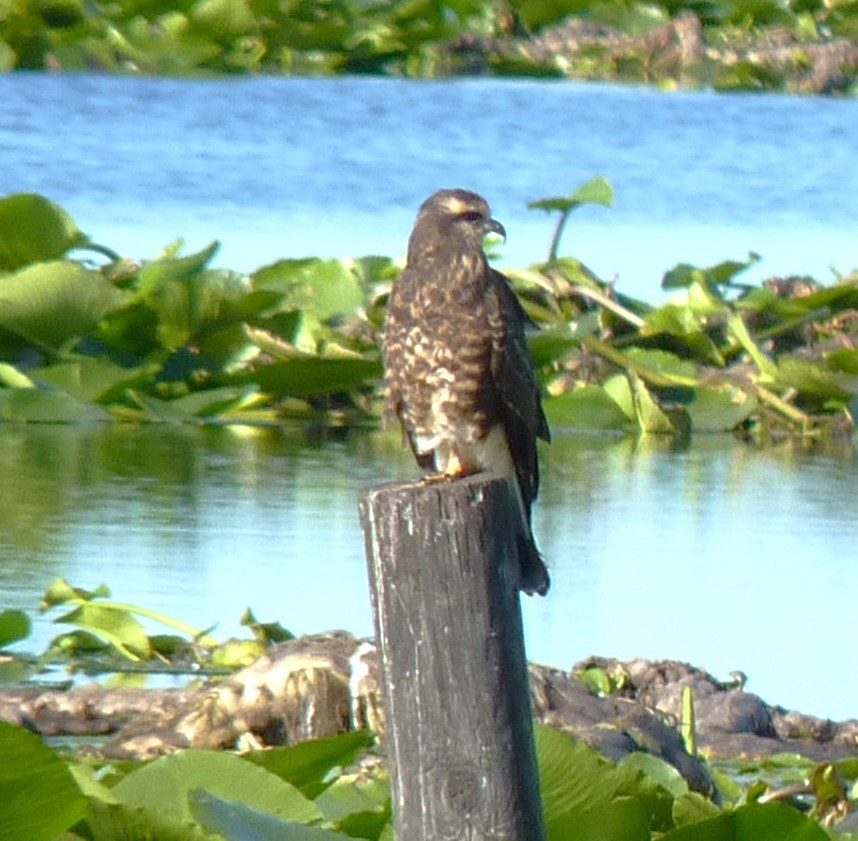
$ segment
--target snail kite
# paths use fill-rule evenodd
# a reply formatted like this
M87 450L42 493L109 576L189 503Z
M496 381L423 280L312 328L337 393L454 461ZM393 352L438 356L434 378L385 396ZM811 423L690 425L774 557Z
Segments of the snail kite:
M491 217L489 206L481 196L463 189L443 189L432 195L422 204L409 240L406 264L393 285L387 310L383 343L386 389L385 415L398 418L418 463L433 478L453 478L484 471L507 478L517 493L522 516L518 542L521 590L544 595L549 587L549 577L531 533L531 508L538 491L537 437L548 441L550 436L525 337L526 315L505 276L490 267L482 246L489 231L505 236L504 227Z

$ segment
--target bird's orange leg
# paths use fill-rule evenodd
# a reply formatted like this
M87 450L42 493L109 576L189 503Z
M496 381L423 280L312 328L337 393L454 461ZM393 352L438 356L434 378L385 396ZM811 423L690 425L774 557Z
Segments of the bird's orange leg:
M423 484L432 484L443 481L449 481L461 478L469 474L455 452L453 452L447 462L444 471L423 478Z

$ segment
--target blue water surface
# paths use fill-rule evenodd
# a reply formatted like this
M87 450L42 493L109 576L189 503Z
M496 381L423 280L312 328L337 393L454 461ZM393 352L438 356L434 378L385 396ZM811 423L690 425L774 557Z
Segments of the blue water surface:
M682 92L543 81L241 78L193 80L15 73L0 76L0 194L35 190L62 204L90 236L134 258L146 258L178 236L193 250L220 239L219 265L246 271L282 257L402 255L417 205L438 186L466 186L485 193L509 234L501 265L524 266L546 257L554 220L525 206L534 198L565 193L598 174L614 183L615 208L583 207L570 224L560 252L576 255L627 293L654 300L664 271L680 261L704 265L759 252L763 259L750 277L808 272L825 281L856 266L858 101ZM858 717L858 681L849 644L854 635L856 462L851 447L815 454L790 445L759 450L726 437L695 436L689 450L627 438L558 435L543 455L544 488L536 509L536 531L555 578L550 598L525 600L526 642L531 659L566 667L589 655L686 659L723 677L740 668L765 700L835 718ZM415 475L396 437L364 437L316 446L273 430L187 430L8 426L0 428L0 607L33 608L52 577L64 576L79 586L112 585L116 598L164 611L225 635L242 631L237 621L245 606L302 634L339 626L363 635L372 631L355 494L369 483ZM44 643L57 628L38 617L35 642Z
M858 265L855 245L858 133L858 104L855 100L699 92L660 92L646 88L539 81L476 80L422 81L370 78L216 78L200 80L20 73L0 77L0 194L24 190L42 192L69 209L84 232L135 258L147 257L178 236L196 249L216 238L223 243L219 264L246 271L281 257L401 255L417 205L440 186L467 186L485 194L509 233L502 264L523 267L546 257L554 220L526 204L541 197L566 194L595 175L607 176L615 188L615 208L581 208L560 250L578 257L607 279L617 276L621 290L652 300L658 295L662 273L680 261L706 265L759 252L764 261L749 277L808 272L825 281Z

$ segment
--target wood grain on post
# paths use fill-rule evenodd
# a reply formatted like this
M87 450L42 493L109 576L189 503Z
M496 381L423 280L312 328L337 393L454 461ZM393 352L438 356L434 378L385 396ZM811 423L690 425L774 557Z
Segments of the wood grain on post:
M396 841L544 841L518 587L516 530L520 522L515 499L505 480L476 476L451 482L387 485L365 490L360 497L361 521L365 540L376 634L380 651L393 800L393 818Z

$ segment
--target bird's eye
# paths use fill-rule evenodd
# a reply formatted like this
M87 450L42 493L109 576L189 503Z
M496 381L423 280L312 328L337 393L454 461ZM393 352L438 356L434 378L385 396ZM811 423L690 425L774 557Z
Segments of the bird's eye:
M460 214L460 218L465 221L470 222L474 222L482 219L483 218L482 214L477 211L466 211Z

